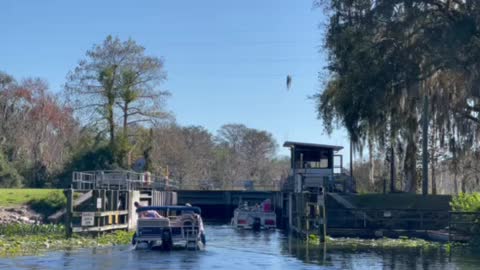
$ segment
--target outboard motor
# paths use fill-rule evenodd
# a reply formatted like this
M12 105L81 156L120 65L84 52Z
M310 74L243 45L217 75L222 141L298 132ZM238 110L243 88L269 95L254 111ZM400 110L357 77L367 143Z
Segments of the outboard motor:
M261 229L261 219L259 217L255 217L252 224L252 230L256 231L260 231Z
M164 229L162 233L162 244L161 246L163 250L171 250L173 246L172 235L170 230L168 229Z
M200 239L203 245L206 245L206 238L204 232L202 232L200 236Z

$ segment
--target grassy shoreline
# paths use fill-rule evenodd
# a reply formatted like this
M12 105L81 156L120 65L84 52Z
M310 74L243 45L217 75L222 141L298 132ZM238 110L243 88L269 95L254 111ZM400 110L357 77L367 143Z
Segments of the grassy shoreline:
M29 204L32 201L45 200L54 195L59 196L63 196L63 189L27 189L17 188L13 189L7 188L0 188L0 207L6 207L4 208L12 207Z

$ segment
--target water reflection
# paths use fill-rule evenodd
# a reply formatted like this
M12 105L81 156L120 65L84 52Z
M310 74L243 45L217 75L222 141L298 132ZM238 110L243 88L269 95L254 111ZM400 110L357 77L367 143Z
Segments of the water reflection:
M50 253L43 256L29 257L5 258L0 259L0 269L112 269L227 269L231 270L242 269L256 270L279 269L381 269L387 270L402 269L477 269L480 264L480 258L475 252L467 251L455 251L449 254L442 250L434 249L426 251L409 249L385 250L362 250L333 248L326 245L318 246L309 245L306 241L285 234L279 231L265 232L237 231L227 226L211 225L206 227L207 233L207 250L199 252L182 250L169 252L153 251L138 251L132 250L131 246L122 246Z

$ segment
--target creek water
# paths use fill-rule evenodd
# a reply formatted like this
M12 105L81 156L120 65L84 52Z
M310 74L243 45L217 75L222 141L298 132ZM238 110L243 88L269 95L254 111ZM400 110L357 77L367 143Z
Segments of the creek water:
M107 247L48 253L40 256L26 256L10 258L0 258L0 269L86 269L90 270L99 269L224 269L234 270L239 269L245 270L268 269L425 269L480 269L480 254L470 251L453 252L448 253L443 250L434 250L426 251L411 249L407 250L401 249L380 251L376 250L333 249L308 246L303 241L285 234L280 231L262 232L241 231L235 230L225 225L206 225L207 247L204 251L196 251L178 250L169 252L145 250L134 250L128 245L123 246Z

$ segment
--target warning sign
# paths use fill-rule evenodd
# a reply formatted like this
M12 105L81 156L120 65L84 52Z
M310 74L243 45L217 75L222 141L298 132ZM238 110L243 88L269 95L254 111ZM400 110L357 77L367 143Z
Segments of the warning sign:
M95 213L93 212L82 212L81 221L81 226L94 226L94 221Z

